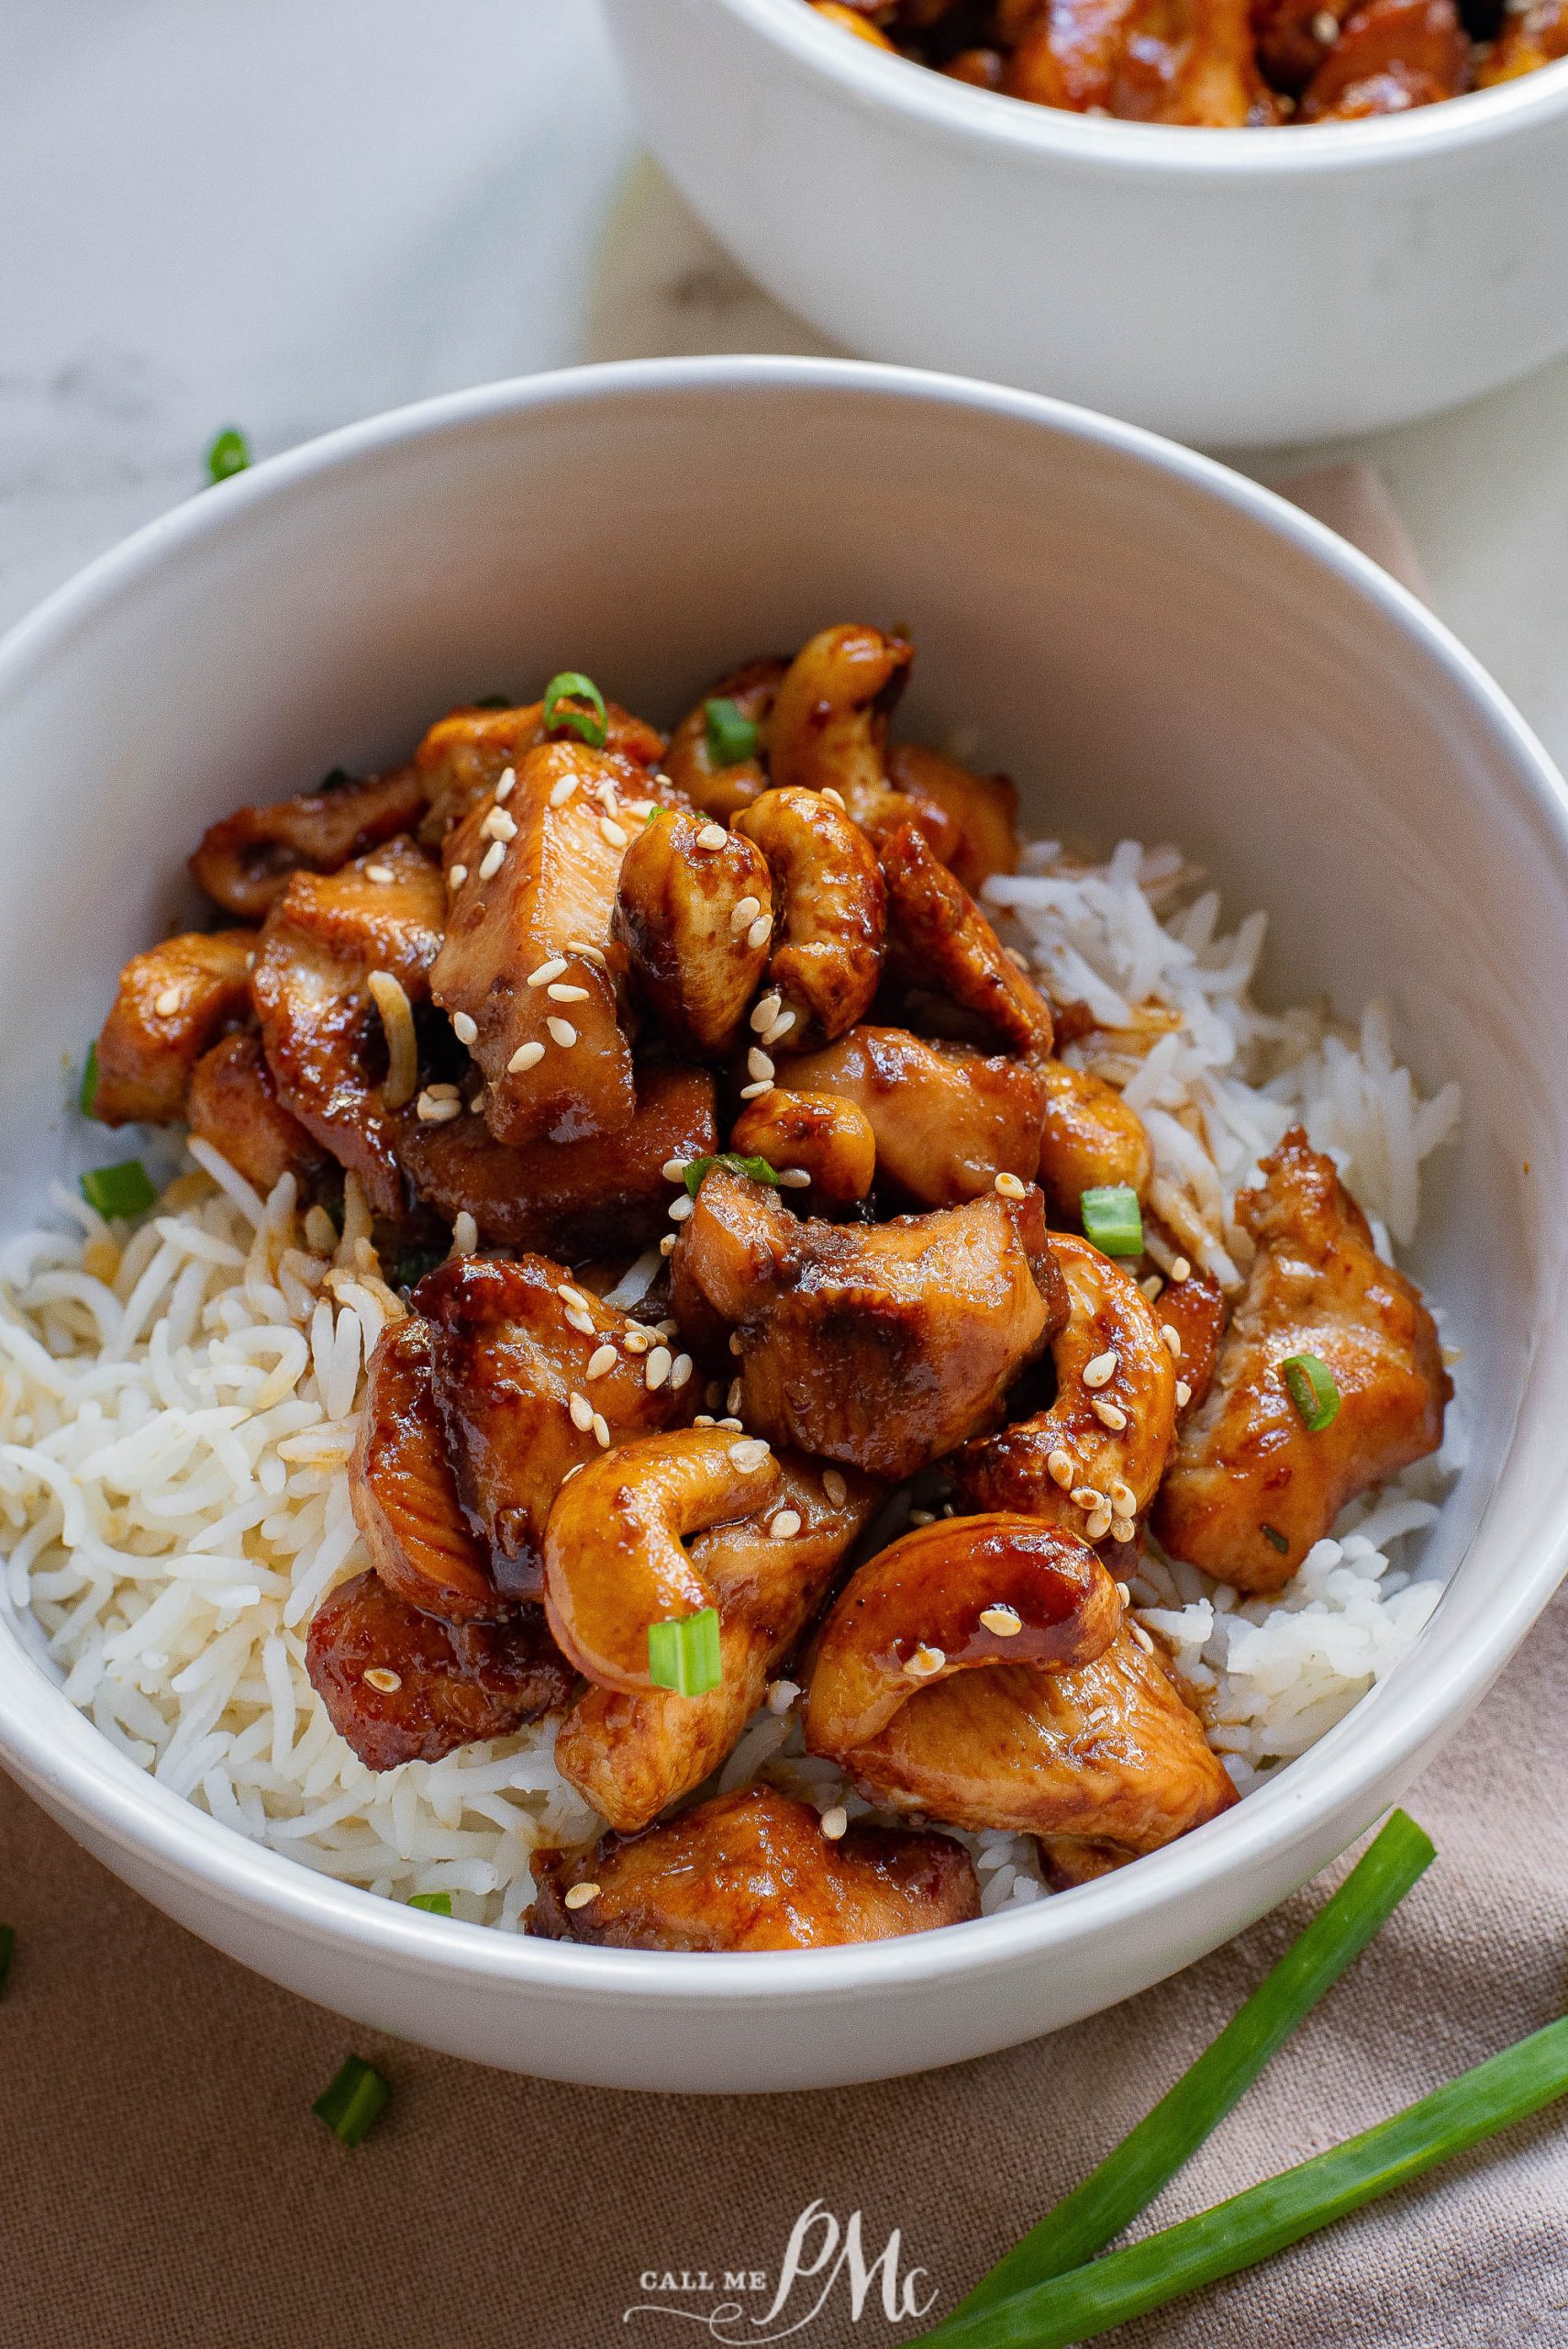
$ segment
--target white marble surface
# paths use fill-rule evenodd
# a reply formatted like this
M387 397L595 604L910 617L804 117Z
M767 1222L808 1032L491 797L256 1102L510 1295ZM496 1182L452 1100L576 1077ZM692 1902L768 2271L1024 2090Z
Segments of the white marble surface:
M0 624L7 623L88 558L199 485L202 451L219 425L237 421L265 454L355 417L467 383L589 359L657 352L823 347L724 261L639 150L591 0L15 0L0 12ZM1355 446L1383 470L1432 584L1435 601L1568 764L1568 360L1467 409ZM1252 470L1278 479L1318 453L1284 451Z

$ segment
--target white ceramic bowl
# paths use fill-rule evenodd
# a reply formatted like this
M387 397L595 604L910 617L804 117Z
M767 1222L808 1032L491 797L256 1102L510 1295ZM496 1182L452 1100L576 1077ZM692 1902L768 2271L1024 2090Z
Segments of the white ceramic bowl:
M1073 399L1203 445L1257 445L1380 429L1491 390L1568 345L1568 280L1562 224L1568 216L1568 64L1400 117L1272 130L1203 130L1094 119L979 92L853 39L795 0L603 0L635 103L652 150L703 219L771 293L848 349L878 360L960 371Z
M1453 1581L1411 1657L1309 1755L1229 1814L1120 1874L1005 1917L906 1940L807 1954L698 1956L617 1953L506 1936L393 1906L256 1848L161 1788L118 1754L24 1655L0 1610L0 1758L73 1835L172 1916L274 1980L364 2021L464 2055L553 2076L619 2086L732 2091L862 2080L973 2055L1060 2026L1169 1975L1267 1910L1369 1825L1478 1699L1563 1572L1568 1523L1560 1431L1568 1417L1568 1321L1562 1310L1568 1149L1568 829L1562 785L1502 696L1422 608L1339 540L1249 482L1129 429L995 388L833 362L728 360L644 363L544 377L444 399L336 434L200 496L90 569L0 647L1 1168L7 1227L38 1214L46 1180L101 1153L62 1106L61 1063L96 1026L120 960L149 940L175 900L183 850L218 812L309 781L332 763L391 760L454 700L580 666L634 707L673 718L717 671L845 614L908 620L918 644L914 727L978 722L989 753L1018 774L1031 827L1180 839L1222 879L1235 906L1273 908L1270 985L1296 999L1328 987L1348 1012L1381 990L1424 1082L1458 1075L1468 1095L1462 1146L1440 1162L1418 1268L1454 1318L1473 1458L1434 1538Z

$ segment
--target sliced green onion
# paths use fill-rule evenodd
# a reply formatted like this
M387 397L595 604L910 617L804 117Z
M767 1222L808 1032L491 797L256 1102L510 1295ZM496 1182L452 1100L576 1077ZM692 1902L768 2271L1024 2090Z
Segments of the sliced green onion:
M725 767L742 763L754 758L760 736L760 725L746 717L734 700L721 697L706 700L704 706L709 762L716 767Z
M504 692L495 692L475 697L470 707L484 710L502 710L517 707L511 695Z
M1288 1357L1278 1365L1292 1400L1309 1433L1326 1431L1339 1413L1341 1399L1331 1371L1318 1357L1308 1353Z
M0 1926L0 1995L4 1994L12 1964L17 1938L15 1929L8 1926Z
M92 1116L99 1078L99 1068L97 1044L95 1038L89 1045L83 1066L78 1097L78 1105L83 1116Z
M659 1622L650 1627L648 1637L649 1674L653 1684L686 1697L701 1696L720 1685L722 1678L718 1615L711 1607L687 1618Z
M1067 2349L1271 2256L1568 2094L1568 2020L1561 2020L1473 2068L1382 2123L1202 2213L995 2305L947 2321L922 2338L941 2342L949 2349Z
M1259 1530L1265 1540L1281 1554L1288 1554L1290 1544L1288 1538L1275 1528L1268 1523L1262 1523Z
M726 1152L697 1158L688 1163L684 1170L684 1180L689 1195L695 1199L705 1175L715 1166L720 1166L756 1181L778 1186L779 1174L765 1158Z
M439 1247L410 1245L400 1250L395 1258L393 1286L401 1289L412 1289L431 1271L445 1260L446 1251Z
M1129 1186L1087 1187L1081 1196L1081 1215L1084 1236L1106 1255L1132 1257L1143 1252L1143 1231L1138 1193Z
M230 428L220 431L214 440L206 453L206 466L210 483L216 484L249 468L251 462L250 451L245 436L236 429Z
M106 1219L133 1217L145 1212L156 1200L157 1191L140 1161L132 1159L86 1172L80 1177L80 1187L86 1203Z
M406 1905L414 1909L450 1918L452 1914L452 1898L449 1891L438 1891L410 1897Z
M339 766L336 766L323 776L317 787L317 796L331 796L351 785L355 779L350 772Z
M592 680L580 673L559 673L547 685L543 699L542 722L546 734L570 731L594 749L603 749L607 737L607 715L602 694Z
M1396 1809L1340 1887L1206 2051L1151 2110L1076 2189L1061 2200L962 2301L954 2316L965 2317L1081 2266L1094 2256L1148 2207L1230 2110L1280 2048L1374 1935L1436 1855L1430 1839L1407 1813Z
M345 2146L358 2147L362 2142L390 2098L390 2085L371 2065L351 2054L330 2084L311 2108Z

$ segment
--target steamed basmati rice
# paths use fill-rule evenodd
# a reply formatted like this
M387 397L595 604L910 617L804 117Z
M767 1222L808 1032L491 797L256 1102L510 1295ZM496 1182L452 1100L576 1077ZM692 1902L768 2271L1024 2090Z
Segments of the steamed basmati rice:
M120 1750L227 1826L326 1874L395 1899L444 1890L458 1916L515 1931L533 1892L528 1855L541 1844L585 1841L600 1823L553 1767L554 1724L376 1776L335 1734L304 1669L306 1627L324 1593L368 1563L350 1510L346 1475L365 1363L397 1300L384 1284L354 1184L341 1238L299 1210L290 1176L264 1201L206 1146L191 1144L192 1165L133 1233L60 1191L61 1223L14 1241L0 1262L0 1603L39 1663ZM1458 1122L1455 1087L1424 1102L1394 1056L1386 1015L1373 1005L1351 1036L1310 1008L1267 1015L1251 998L1265 917L1220 931L1220 906L1173 851L1123 842L1105 865L1084 865L1043 842L989 893L1015 941L1060 996L1085 999L1098 1023L1088 1064L1121 1086L1148 1125L1156 1163L1151 1203L1186 1252L1234 1289L1245 1273L1249 1244L1232 1218L1234 1195L1294 1120L1335 1158L1386 1252L1415 1236L1421 1163ZM1210 1739L1243 1792L1301 1753L1405 1654L1438 1596L1412 1558L1452 1470L1447 1452L1355 1505L1277 1599L1246 1599L1150 1548L1133 1586L1135 1601L1204 1709ZM720 1776L726 1787L763 1773L817 1804L866 1810L831 1764L804 1754L796 1709L759 1713ZM987 1912L1042 1896L1031 1839L998 1832L971 1836ZM617 1301L634 1302L658 1269L652 1255L628 1273Z

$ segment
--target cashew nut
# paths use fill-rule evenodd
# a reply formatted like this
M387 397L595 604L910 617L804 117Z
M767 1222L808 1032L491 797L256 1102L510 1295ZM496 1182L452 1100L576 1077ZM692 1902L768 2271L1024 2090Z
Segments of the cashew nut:
M792 1052L831 1040L853 1025L869 1008L881 974L885 920L884 891L875 855L859 827L815 791L790 787L771 789L741 812L737 828L760 847L772 874L774 920L768 983L780 997L780 1019L791 1023L778 1042Z
M771 771L774 785L812 790L835 789L857 823L868 814L886 792L886 737L890 718L907 679L914 651L906 639L859 624L845 624L820 631L799 651L777 690L770 728Z
M785 660L767 658L752 661L715 685L681 722L671 739L662 766L670 781L707 814L728 822L768 787L768 776L760 753L765 746L769 718L779 685L790 665ZM709 701L732 702L739 715L762 729L757 754L727 765L715 761L707 715Z

